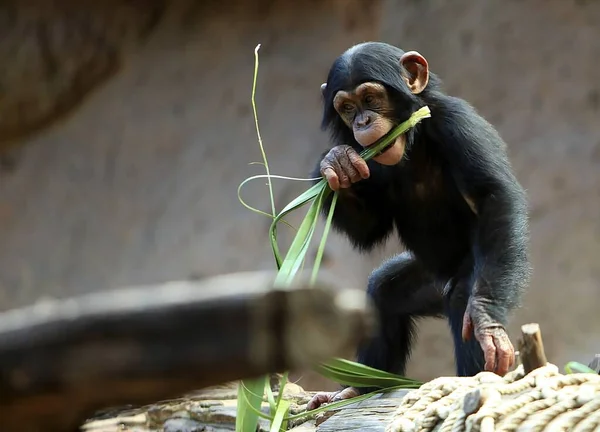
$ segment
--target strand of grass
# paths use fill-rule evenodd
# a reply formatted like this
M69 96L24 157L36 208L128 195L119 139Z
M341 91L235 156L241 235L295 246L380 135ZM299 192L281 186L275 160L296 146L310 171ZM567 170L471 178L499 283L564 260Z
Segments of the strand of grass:
M264 376L256 379L246 380L242 380L238 387L237 407L235 432L255 432L258 419L261 414L260 407L263 399L262 395L264 391L264 386L267 378Z
M325 196L331 191L323 188L312 202L310 207L286 255L286 257L281 264L274 283L281 287L289 286L297 272L304 259L314 232L318 219L318 215Z
M571 361L566 364L564 368L566 373L567 374L582 373L586 373L597 374L597 372L589 367L578 362Z
M300 178L284 176L276 175L256 175L245 179L238 187L237 192L238 199L243 206L252 211L258 214L260 214L268 217L274 220L275 216L266 212L251 206L242 198L241 191L244 186L251 181L261 178L279 179L297 181L314 181L319 179L304 178ZM288 226L295 231L297 231L297 229L284 219L280 219L281 222Z
M271 412L275 412L277 406L272 389L270 384L270 380L265 380L265 388L264 393L266 394L270 409Z
M276 213L272 184L270 178L270 171L267 158L265 153L261 135L259 125L256 103L255 98L256 94L257 80L259 64L259 57L258 52L262 44L258 44L255 48L254 52L255 56L255 62L251 100L253 110L253 114L257 136L257 137L267 176L269 176L268 181L269 194L270 198L273 217L275 217Z
M276 403L277 405L281 402L284 392L285 387L288 382L289 375L287 371L282 374L282 379L281 377L278 395Z
M338 195L336 192L333 197L325 224L322 236L316 255L312 273L310 281L310 285L314 285L320 267L325 248L327 238L329 234L332 223L332 219L337 201Z
M242 380L238 388L238 403L236 419L236 432L251 432L255 431L258 420L258 416L256 411L260 411L260 406L262 402L262 397L247 395L247 389L251 388L264 393L264 387L267 380L266 376L250 380ZM267 176L270 201L273 219L276 215L276 211L269 167L261 136L255 99L259 64L259 57L258 52L261 45L259 44L255 47L254 54L254 58L255 62L251 97L251 101L253 109L253 114L259 146L261 153ZM245 401L240 404L240 400Z
M276 402L276 407L275 416L272 421L271 428L270 432L284 431L287 430L287 426L288 422L287 415L289 411L291 404L289 401L283 399L284 390L286 385L288 381L288 373L287 371L282 374L280 382L279 390Z
M402 388L417 388L420 386L407 381L403 377L397 378L382 378L371 376L356 376L347 374L345 371L339 371L321 366L316 366L315 371L337 383L350 386L357 388L364 387L372 387L385 388L393 386L399 386Z
M287 428L288 419L287 418L287 414L291 405L291 402L287 400L282 400L278 402L277 407L274 418L271 422L270 432L276 432L285 431Z
M393 373L380 370L352 361L340 358L329 360L326 367L345 371L350 374L368 376L373 376L381 378L394 378L398 379L401 378L407 382L411 382L417 385L422 385L422 382L406 378Z
M290 202L273 220L269 230L270 241L278 270L281 267L283 260L280 253L278 245L275 225L285 216L295 210L299 209L312 200L321 192L323 179L320 182L314 185L295 199Z

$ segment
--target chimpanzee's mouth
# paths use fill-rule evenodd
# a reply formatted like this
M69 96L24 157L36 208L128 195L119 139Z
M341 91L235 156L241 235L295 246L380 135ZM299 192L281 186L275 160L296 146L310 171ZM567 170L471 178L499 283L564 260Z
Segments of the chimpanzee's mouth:
M395 139L394 141L393 141L382 149L382 150L375 155L375 156L379 156L383 154L392 148L396 143Z
M390 150L396 143L397 137L396 140L394 140L380 151L373 156L374 157L380 156ZM376 144L374 143L364 148L369 148Z

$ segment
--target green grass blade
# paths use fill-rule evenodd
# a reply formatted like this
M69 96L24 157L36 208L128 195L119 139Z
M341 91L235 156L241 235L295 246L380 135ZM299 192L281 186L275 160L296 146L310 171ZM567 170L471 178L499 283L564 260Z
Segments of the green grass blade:
M270 409L270 412L275 412L276 410L277 404L275 400L273 392L271 388L270 381L270 379L265 379L265 394L266 394Z
M312 200L322 192L323 186L328 185L323 179L320 182L314 185L291 202L274 218L269 229L270 240L272 248L278 269L280 269L283 261L278 245L277 240L276 229L277 225L282 218L289 213L303 206Z
M258 415L257 410L260 412L266 377L262 377L254 380L241 380L238 391L238 400L236 420L236 432L255 432L258 420ZM259 62L259 57L258 52L260 48L260 43L255 48L254 54L255 62L251 100L258 141L268 181L268 186L272 212L272 217L276 218L276 211L268 162L261 137L255 100ZM238 197L240 198L239 192L238 188Z
M285 387L288 382L288 372L284 372L282 377L280 381L280 388L277 399L277 404L281 401L283 396Z
M339 194L335 193L332 200L322 236L317 252L310 281L311 286L315 283L318 272L321 263L325 248L326 242L330 229L335 208L337 201L338 195Z
M251 206L244 201L241 194L241 189L248 183L253 180L266 177L267 176L261 175L257 175L248 178L243 181L238 187L237 193L238 199L243 206L250 210L254 212L268 217L274 220L275 216L273 215L256 208ZM294 230L296 228L283 219L279 220ZM275 175L270 177L276 177Z
M271 424L270 432L276 432L285 431L287 428L287 423L286 414L287 414L291 404L289 400L280 400L277 405L277 409L273 420Z
M376 387L383 388L395 386L406 386L406 388L417 388L421 386L402 377L396 377L392 378L362 375L349 374L341 370L333 368L329 368L323 365L320 365L316 367L316 371L325 377L341 384L356 387Z
M266 377L263 377L251 380L244 380L240 382L238 389L236 425L235 432L255 432L261 407Z
M597 374L597 372L587 366L577 362L571 361L566 364L564 368L567 374L582 373L586 373Z
M283 261L276 277L275 283L282 286L286 286L290 283L300 267L308 249L318 218L318 214L322 205L322 202L328 190L322 189L315 200L312 202L310 207Z
M259 59L258 52L260 48L260 43L255 48L254 55L255 53L255 63L253 81L251 99L253 110L253 114L257 136L258 141L265 168L266 173L268 177L268 183L269 193L271 204L273 217L276 213L272 184L270 178L270 171L268 162L264 148L260 131L257 111L255 98L256 92L258 71L259 65Z
M413 380L388 372L376 369L359 363L344 359L339 358L335 358L322 365L325 367L342 371L348 374L377 377L378 378L388 378L403 379L418 384L422 384L421 382Z

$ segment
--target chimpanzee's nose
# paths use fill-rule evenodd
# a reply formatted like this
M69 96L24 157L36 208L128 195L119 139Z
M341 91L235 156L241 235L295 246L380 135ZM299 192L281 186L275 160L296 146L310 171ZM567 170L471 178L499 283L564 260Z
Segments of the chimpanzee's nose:
M368 126L371 122L371 116L367 115L362 115L358 117L356 121L357 126L362 128L363 127Z

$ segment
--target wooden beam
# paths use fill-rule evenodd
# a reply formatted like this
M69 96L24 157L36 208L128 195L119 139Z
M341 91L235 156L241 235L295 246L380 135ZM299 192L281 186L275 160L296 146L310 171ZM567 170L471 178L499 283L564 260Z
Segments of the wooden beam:
M335 356L349 356L364 336L371 333L373 319L363 291L339 290L330 282L319 281L314 287L309 287L304 278L290 288L274 289L274 272L228 274L197 281L174 282L152 287L136 287L61 300L47 301L25 308L0 313L0 416L3 432L54 431L73 431L97 409L127 404L140 405L178 396L189 391L234 380L285 370L309 367L316 362Z

